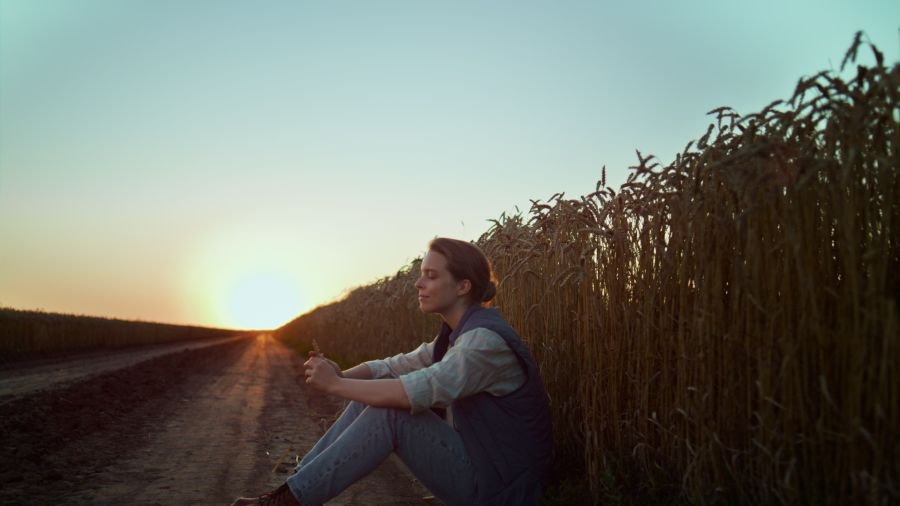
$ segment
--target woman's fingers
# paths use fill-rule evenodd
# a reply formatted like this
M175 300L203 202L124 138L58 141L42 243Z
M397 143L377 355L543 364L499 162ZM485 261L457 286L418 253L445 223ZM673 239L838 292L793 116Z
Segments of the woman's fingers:
M320 357L316 356L306 361L304 365L307 377L314 375L321 367L325 360Z
M304 364L305 373L307 377L311 376L314 372L315 368L321 365L322 359L318 357L312 357L307 360Z
M324 355L318 354L314 351L309 351L309 359L303 364L308 372L314 364L328 363L334 370L338 375L342 375L342 370L338 364L332 360L325 357Z
M309 358L305 364L306 383L321 388L339 375L336 367L329 361L320 356Z
M325 360L329 363L338 375L342 375L342 370L338 364L332 360L326 358Z

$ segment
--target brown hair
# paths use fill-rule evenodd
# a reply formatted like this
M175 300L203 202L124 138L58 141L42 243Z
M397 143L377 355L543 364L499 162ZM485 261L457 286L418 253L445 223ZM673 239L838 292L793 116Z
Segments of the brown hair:
M429 244L429 251L434 251L444 256L447 260L447 269L456 280L469 280L471 284L470 299L473 303L489 303L495 295L497 290L496 282L489 261L484 254L478 247L471 243L459 240L447 238L435 238Z

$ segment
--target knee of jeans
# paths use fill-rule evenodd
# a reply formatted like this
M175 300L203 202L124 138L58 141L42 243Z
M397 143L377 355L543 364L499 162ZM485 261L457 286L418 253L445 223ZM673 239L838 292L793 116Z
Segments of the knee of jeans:
M378 407L368 406L366 409L371 415L382 419L391 420L398 420L407 418L411 416L408 410L397 408Z

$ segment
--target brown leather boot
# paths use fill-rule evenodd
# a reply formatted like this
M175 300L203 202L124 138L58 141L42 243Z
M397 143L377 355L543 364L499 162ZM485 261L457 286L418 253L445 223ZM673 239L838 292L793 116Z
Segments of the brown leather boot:
M288 487L286 483L273 491L257 497L247 498L243 497L234 501L231 506L301 506Z

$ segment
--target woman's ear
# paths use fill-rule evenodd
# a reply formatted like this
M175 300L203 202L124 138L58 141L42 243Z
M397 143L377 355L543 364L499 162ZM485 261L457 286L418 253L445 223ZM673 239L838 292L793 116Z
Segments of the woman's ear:
M472 286L471 281L467 279L463 279L457 283L457 295L462 296L468 294L471 290Z

